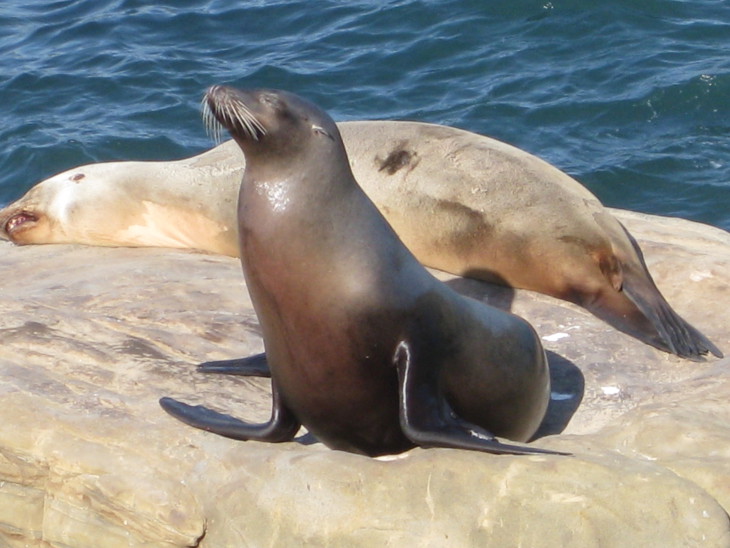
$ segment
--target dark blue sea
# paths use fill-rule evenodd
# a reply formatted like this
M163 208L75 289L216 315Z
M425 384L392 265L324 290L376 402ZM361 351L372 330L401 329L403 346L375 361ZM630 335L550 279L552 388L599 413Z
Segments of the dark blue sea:
M692 219L730 229L730 0L511 0L507 2L468 0L317 0L156 0L1 0L0 19L0 205L12 201L41 179L79 164L114 160L182 158L212 147L200 119L199 105L204 89L215 83L288 89L322 105L336 119L408 119L452 125L498 138L542 157L586 184L606 205Z

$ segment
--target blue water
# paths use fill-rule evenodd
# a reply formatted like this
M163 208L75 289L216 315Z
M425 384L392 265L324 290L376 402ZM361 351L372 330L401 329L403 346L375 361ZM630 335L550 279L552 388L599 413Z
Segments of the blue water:
M36 182L55 173L83 163L125 159L174 159L194 154L212 146L200 120L199 103L204 89L213 83L284 88L308 97L328 110L335 119L410 119L453 125L496 137L540 156L582 181L607 205L693 219L730 229L730 1L717 0L571 0L494 2L471 0L330 1L136 0L2 0L0 14L0 205L15 199Z

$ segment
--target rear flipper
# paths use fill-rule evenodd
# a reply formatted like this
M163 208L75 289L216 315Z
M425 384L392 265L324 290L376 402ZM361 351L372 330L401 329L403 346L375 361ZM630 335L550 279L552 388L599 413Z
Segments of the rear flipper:
M198 366L198 371L206 373L217 373L241 376L270 377L271 373L267 362L265 353L260 353L244 358L207 362L203 363Z
M677 314L666 301L655 284L647 268L641 251L636 240L624 229L639 259L640 267L633 261L623 261L620 266L621 276L621 286L614 291L609 289L592 303L585 306L595 314L616 328L660 349L694 361L701 361L703 355L709 352L719 358L723 357L722 352L700 332Z
M400 400L399 404L401 429L407 438L416 445L423 447L445 447L479 451L496 454L528 455L532 454L553 455L568 455L570 454L524 446L500 443L489 431L463 420L456 415L439 391L436 376L433 371L420 371L414 365L412 358L412 351L407 342L401 342L396 350L395 363L398 373Z
M265 442L284 442L292 440L301 426L294 414L283 404L275 384L272 382L273 405L271 418L268 422L259 424L248 423L202 406L192 406L164 396L159 401L162 408L172 416L191 426L237 440L253 440Z

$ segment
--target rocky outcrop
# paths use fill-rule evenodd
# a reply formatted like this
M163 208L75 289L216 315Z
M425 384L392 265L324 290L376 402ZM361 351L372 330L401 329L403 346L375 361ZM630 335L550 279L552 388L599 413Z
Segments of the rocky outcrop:
M329 450L303 433L295 442L277 445L232 441L185 426L163 413L156 402L162 394L202 403L252 420L268 418L270 393L267 380L201 375L194 370L197 362L242 356L263 350L259 329L236 259L183 251L55 246L16 247L0 241L0 402L0 544L11 546L95 547L106 546L634 546L730 546L730 359L689 362L658 351L620 333L576 306L531 292L517 291L445 275L438 275L457 290L525 317L535 326L548 351L553 382L552 404L535 445L574 453L574 457L497 456L446 449L416 449L391 460L373 459ZM730 353L730 234L688 221L615 212L639 241L658 286L675 308L726 352Z

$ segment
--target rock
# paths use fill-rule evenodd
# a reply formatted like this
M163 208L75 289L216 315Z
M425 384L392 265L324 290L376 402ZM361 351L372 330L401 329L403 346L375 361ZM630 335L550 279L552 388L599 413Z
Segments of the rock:
M195 364L262 351L260 332L236 259L181 251L54 246L17 247L0 241L0 342L0 544L10 546L96 547L103 546L517 546L730 546L730 359L689 362L660 352L616 331L577 306L533 293L437 274L457 290L522 315L537 328L549 352L554 397L536 445L575 453L573 457L497 456L446 449L417 449L387 461L329 450L302 433L296 442L276 445L233 441L187 427L165 414L156 403L162 394L208 405L251 420L266 420L270 410L269 381L198 374ZM658 286L675 308L726 352L730 352L730 317L726 311L730 284L730 234L692 222L614 211L639 241Z

